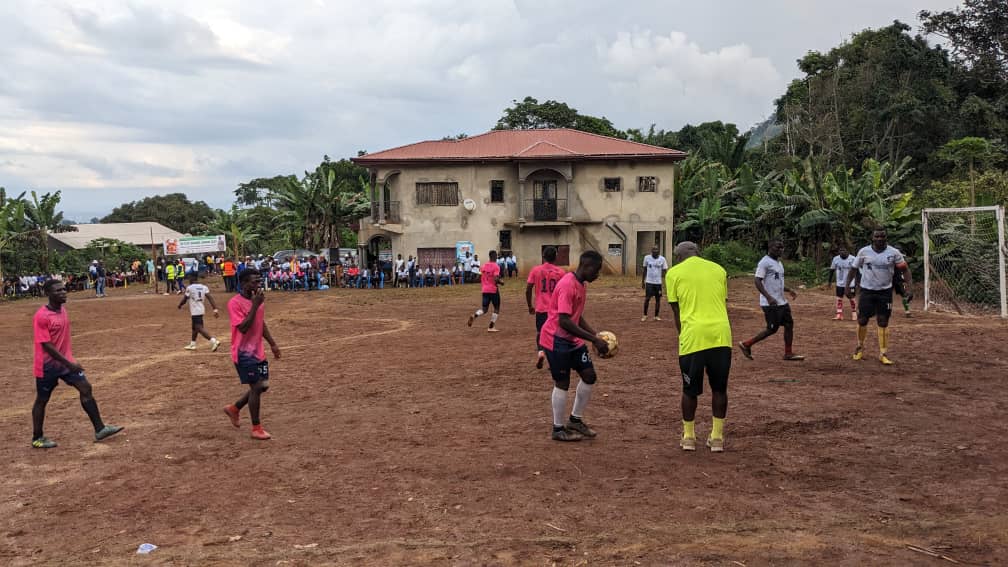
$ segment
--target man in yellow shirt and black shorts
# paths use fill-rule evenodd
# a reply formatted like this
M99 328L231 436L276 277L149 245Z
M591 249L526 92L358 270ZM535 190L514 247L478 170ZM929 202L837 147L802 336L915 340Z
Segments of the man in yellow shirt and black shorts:
M683 416L683 436L680 444L683 450L696 451L694 421L698 398L703 390L703 376L707 374L712 394L713 425L707 444L712 452L722 452L724 448L724 423L727 411L727 388L732 356L732 337L726 308L727 290L727 273L720 265L699 257L697 244L685 241L678 244L674 251L677 263L666 272L665 281L667 295L679 334L678 354L683 384L681 404Z

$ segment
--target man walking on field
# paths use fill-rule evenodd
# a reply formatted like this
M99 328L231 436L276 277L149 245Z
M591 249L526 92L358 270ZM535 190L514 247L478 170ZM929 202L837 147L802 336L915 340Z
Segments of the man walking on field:
M679 335L678 350L683 387L681 402L683 417L683 433L680 445L685 451L695 451L696 445L694 422L698 399L703 390L703 379L705 372L711 387L713 422L707 445L712 452L722 452L724 448L724 423L728 406L727 387L731 364L732 348L731 330L726 308L727 290L727 273L721 266L700 257L695 243L686 241L677 245L674 252L677 264L669 269L665 277L666 291Z
M659 247L653 247L649 256L645 256L643 262L643 269L641 286L645 291L645 295L643 311L642 322L646 321L649 303L653 296L655 300L654 315L654 321L660 321L659 312L660 312L662 289L662 283L669 267L665 258L659 254Z
M838 252L838 255L833 258L831 264L830 269L833 274L836 285L836 311L835 320L843 320L843 303L845 295L847 295L847 289L843 287L847 281L847 277L853 267L854 258L850 255L845 247L841 247ZM851 320L857 320L857 314L856 305L853 299L850 299L851 316Z
M536 369L542 369L545 359L545 353L539 342L539 337L542 327L546 321L553 293L559 280L565 275L565 270L555 265L557 250L552 246L545 246L542 256L543 263L531 270L528 277L525 295L529 313L535 315L537 356ZM533 291L535 295L535 302L534 307L532 300Z
M251 438L263 440L271 439L271 435L265 431L260 422L260 396L269 389L269 369L263 346L263 338L269 343L275 359L279 359L282 353L270 333L264 319L264 306L265 296L260 272L254 268L246 268L240 275L241 292L228 302L228 308L232 329L231 344L232 358L242 384L248 386L249 390L233 404L225 407L223 411L228 417L235 428L240 427L240 410L248 404L252 425Z
M75 387L79 392L81 406L92 422L96 442L112 436L121 431L124 427L104 424L97 403L92 394L92 387L84 375L84 369L74 358L72 353L70 320L64 305L67 300L67 293L63 282L51 279L42 286L49 302L37 311L33 319L34 339L34 370L37 394L32 410L33 432L32 447L43 449L53 448L58 445L44 436L43 428L46 408L52 393L60 380Z
M198 282L197 272L192 272L189 276L190 282L177 309L180 309L187 303L189 304L192 326L191 342L184 348L188 350L196 350L196 336L201 335L210 341L212 351L217 351L220 343L216 338L211 336L204 328L204 315L205 311L204 298L211 304L215 318L219 317L219 311L208 287Z
M910 270L901 252L887 243L887 232L883 227L873 231L872 244L859 250L851 271L846 280L849 298L854 298L854 289L852 285L856 279L859 287L857 345L853 359L862 361L864 354L864 343L867 337L869 319L876 317L878 329L879 359L884 366L894 364L887 356L889 341L888 324L892 311L894 271L899 270L903 273L906 289L904 298L908 301L912 299L913 295L910 289L912 282Z
M797 297L796 293L784 284L784 268L780 260L784 247L783 243L779 238L769 241L768 252L758 263L755 275L755 286L760 294L759 301L765 317L766 329L750 339L739 343L739 347L745 357L752 360L752 346L776 333L780 327L784 327L784 361L804 361L804 356L794 354L792 348L794 323L789 303L783 295L788 292L793 300Z

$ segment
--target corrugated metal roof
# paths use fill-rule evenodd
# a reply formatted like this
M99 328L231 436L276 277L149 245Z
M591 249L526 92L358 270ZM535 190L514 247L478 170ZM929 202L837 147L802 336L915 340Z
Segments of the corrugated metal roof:
M151 246L153 233L153 243L158 246L167 238L178 238L186 235L164 226L158 222L146 222L85 224L71 225L78 229L74 232L50 233L50 237L74 249L84 249L93 240L101 238L114 239L140 246Z
M533 129L529 130L494 130L487 133L458 140L425 141L365 155L351 160L357 163L366 164L390 161L460 161L506 159L529 159L630 158L679 160L686 157L685 152L569 129Z

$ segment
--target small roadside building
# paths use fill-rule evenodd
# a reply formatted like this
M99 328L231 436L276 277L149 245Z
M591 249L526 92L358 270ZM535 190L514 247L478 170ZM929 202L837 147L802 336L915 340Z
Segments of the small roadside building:
M542 248L550 244L558 248L558 265L574 265L583 250L596 250L604 256L606 272L634 274L645 255L656 245L668 256L673 219L674 164L686 157L685 152L567 129L540 129L532 130L497 130L458 140L426 141L361 156L351 161L370 169L372 214L360 221L359 241L368 264L400 254L417 256L421 266L453 266L458 254L471 246L484 263L490 250L514 254L523 273L541 261Z
M135 245L148 250L153 244L160 255L164 240L170 238L180 238L186 235L155 222L147 221L144 222L80 224L71 225L77 229L74 231L49 234L49 244L51 249L61 252L87 248L90 243L97 239L114 239Z

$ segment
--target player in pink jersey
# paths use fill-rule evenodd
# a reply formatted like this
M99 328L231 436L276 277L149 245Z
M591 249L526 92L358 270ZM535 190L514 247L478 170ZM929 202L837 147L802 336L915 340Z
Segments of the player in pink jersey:
M33 318L34 340L34 370L37 394L32 410L33 432L32 447L43 449L57 447L56 443L45 437L43 431L46 406L60 379L75 387L79 392L82 407L90 419L94 428L96 442L114 435L122 430L122 426L106 425L102 420L97 403L92 394L92 387L85 377L83 368L74 358L72 353L70 321L64 306L67 300L67 293L63 282L52 279L45 281L43 288L49 302L38 310Z
M482 307L469 316L467 325L471 327L475 319L488 311L491 304L494 309L487 332L497 332L498 330L495 326L500 310L500 301L499 286L503 285L499 267L496 261L497 251L491 250L489 254L489 261L482 265L480 272L480 276L482 296Z
M555 287L566 271L555 265L557 250L552 246L545 246L542 255L543 263L531 270L528 277L525 295L529 313L535 315L537 360L535 365L537 369L541 369L545 361L545 353L538 341L541 330L547 319L549 307ZM533 306L533 290L535 294L535 302Z
M271 435L264 430L260 422L260 397L269 389L269 369L263 345L263 338L269 343L275 359L279 359L282 353L270 333L264 319L264 306L265 295L262 285L261 273L256 268L246 268L239 276L241 293L233 297L227 304L232 328L231 344L232 358L242 384L248 385L249 389L240 399L233 404L225 407L223 411L229 418L234 427L239 427L240 410L248 404L252 425L251 438L263 440L271 439Z
M540 343L546 354L554 384L551 400L553 417L552 439L559 441L578 441L585 437L594 438L596 434L583 419L583 413L590 398L593 386L598 379L584 341L590 341L602 356L608 352L608 343L599 337L583 316L586 300L586 283L597 280L602 264L602 257L598 252L590 250L581 254L576 271L563 276L557 284L552 296L547 319L541 330ZM563 419L570 382L570 373L573 368L580 376L571 413L565 424Z

